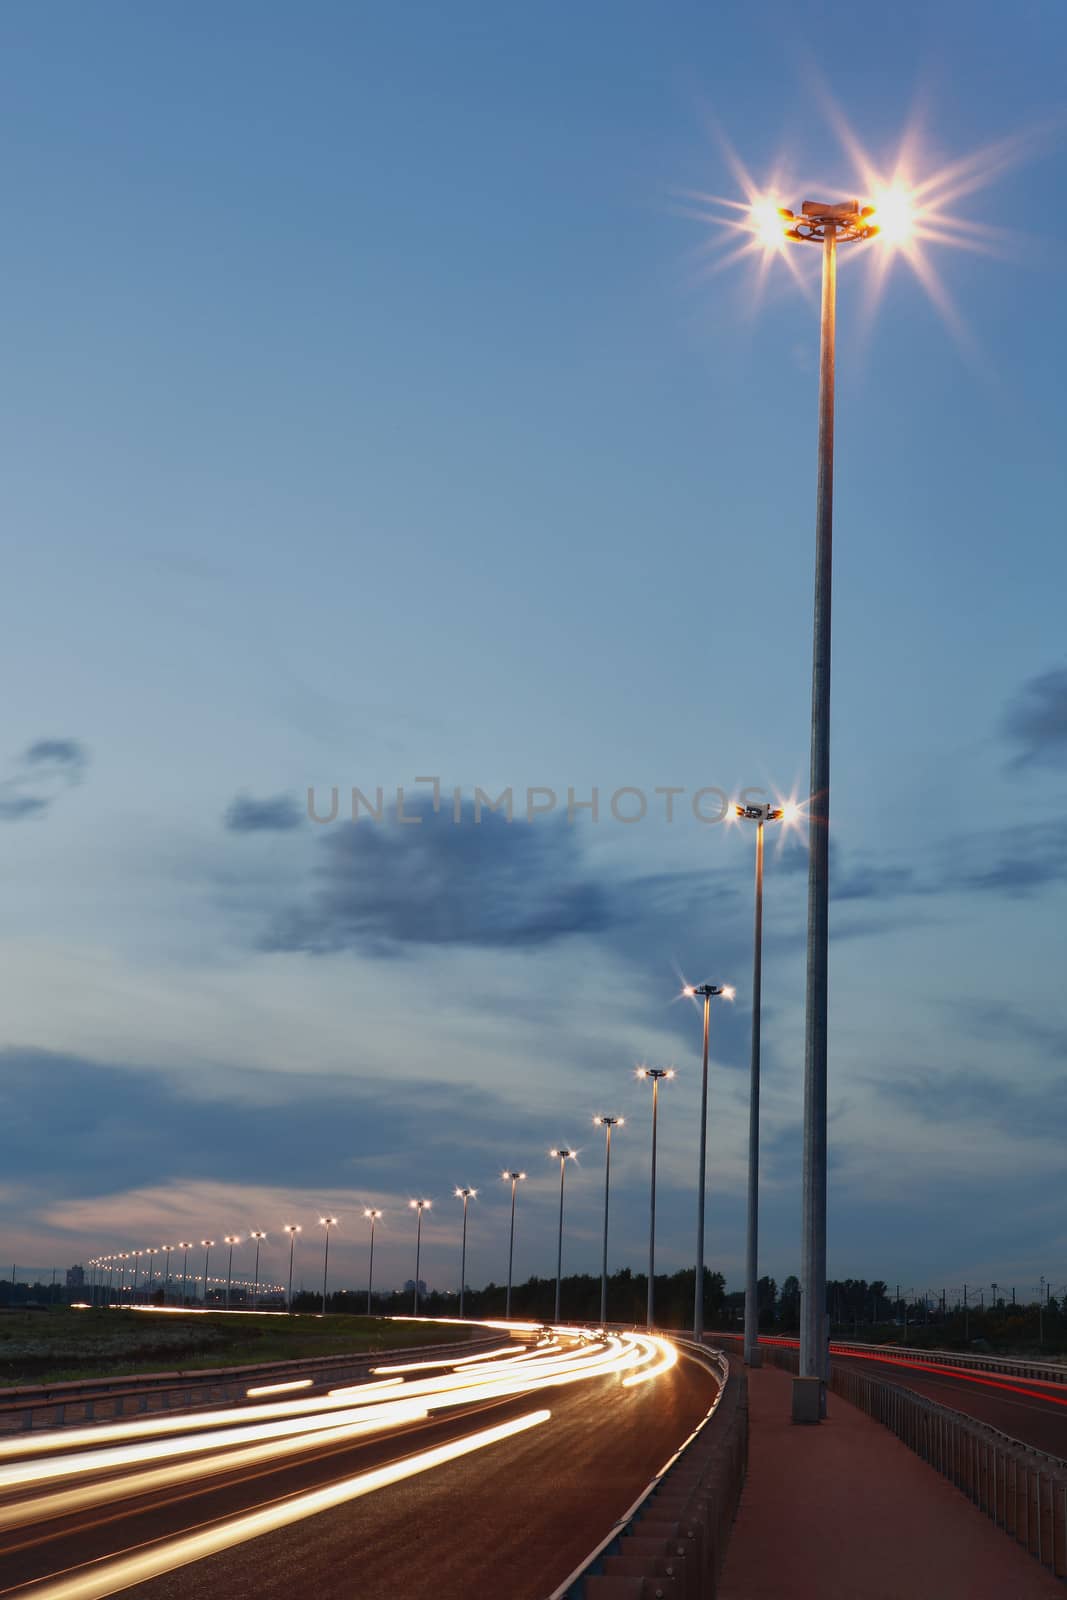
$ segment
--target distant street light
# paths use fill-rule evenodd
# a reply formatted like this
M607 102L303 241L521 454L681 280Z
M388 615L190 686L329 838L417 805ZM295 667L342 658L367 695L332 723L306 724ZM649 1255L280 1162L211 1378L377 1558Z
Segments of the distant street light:
M208 1286L208 1273L210 1250L215 1244L214 1239L202 1239L201 1244L205 1249L204 1284L204 1307L207 1308Z
M731 986L705 983L697 986L686 986L682 992L687 998L703 998L703 1043L701 1105L699 1128L698 1204L694 1300L694 1314L693 1331L695 1340L702 1341L704 1332L704 1255L708 1081L710 1014L710 1002L712 998L734 999L735 991Z
M641 1066L637 1070L637 1077L652 1081L653 1091L650 1205L649 1263L647 1306L647 1325L650 1332L654 1326L655 1223L658 1107L658 1094L660 1081L674 1079L674 1069L658 1069Z
M183 1253L182 1288L182 1306L185 1307L187 1303L187 1275L188 1253L192 1245L192 1241L180 1241L178 1248L182 1249Z
M164 1295L164 1304L166 1304L170 1277L170 1258L174 1248L170 1243L162 1247L165 1253L165 1261L163 1291Z
M229 1247L227 1281L225 1299L225 1309L229 1311L231 1303L232 1265L233 1247L241 1242L240 1236L232 1235L224 1236L224 1241Z
M146 1247L145 1253L148 1258L146 1269L146 1295L150 1299L153 1292L154 1278L155 1257L158 1252L155 1247Z
M567 1159L577 1159L577 1152L568 1148L560 1147L549 1152L550 1157L560 1159L560 1193L557 1265L554 1321L559 1324L561 1316L561 1280L565 1173Z
M288 1314L293 1315L293 1265L295 1241L295 1237L302 1229L301 1225L289 1224L284 1226L283 1231L290 1236L290 1248L287 1306Z
M370 1220L370 1240L367 1303L367 1315L371 1316L372 1300L375 1225L382 1215L381 1210L373 1208L364 1208L364 1217Z
M322 1314L325 1318L327 1305L327 1281L328 1263L330 1228L338 1223L338 1218L334 1216L323 1216L319 1218L319 1223L325 1227L325 1242L322 1299Z
M525 1180L526 1172L511 1170L504 1170L501 1175L504 1180L509 1180L511 1184L511 1202L508 1262L505 1318L510 1320L511 1314L513 1257L516 1195L517 1182Z
M454 1196L463 1200L462 1240L461 1267L461 1277L459 1299L459 1315L462 1320L465 1314L465 1271L467 1236L468 1203L470 1198L476 1197L477 1191L468 1187L457 1187Z
M613 1128L624 1125L624 1118L611 1115L594 1116L594 1125L604 1127L606 1132L605 1184L603 1242L600 1316L601 1324L605 1324L607 1319L608 1243L610 1184L611 1150Z
M417 1235L413 1309L413 1315L418 1316L419 1300L419 1279L421 1252L421 1234L423 1211L432 1207L432 1201L425 1199L410 1201L410 1207L417 1211Z
M758 1213L761 1053L761 1012L764 827L767 822L790 821L797 813L798 807L764 804L738 805L734 808L738 817L756 823L754 942L751 1041L745 1306L743 1354L744 1362L751 1366L760 1366L758 1328Z
M259 1264L261 1243L267 1236L265 1231L259 1230L252 1230L249 1237L256 1241L254 1276L254 1284L252 1308L254 1312L258 1307L259 1273Z

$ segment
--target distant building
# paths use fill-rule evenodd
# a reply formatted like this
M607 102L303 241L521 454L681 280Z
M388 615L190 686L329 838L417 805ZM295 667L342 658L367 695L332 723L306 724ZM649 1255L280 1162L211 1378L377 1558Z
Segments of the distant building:
M84 1268L80 1265L75 1265L68 1268L66 1272L66 1285L68 1289L80 1289L84 1288L86 1281Z

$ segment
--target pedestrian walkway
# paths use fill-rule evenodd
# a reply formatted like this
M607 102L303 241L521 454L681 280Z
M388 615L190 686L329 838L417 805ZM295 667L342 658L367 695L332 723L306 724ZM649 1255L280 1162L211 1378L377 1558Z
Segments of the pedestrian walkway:
M1063 1600L1065 1587L985 1517L955 1488L896 1439L887 1429L831 1392L828 1419L816 1427L792 1424L790 1376L770 1366L749 1373L750 1433L748 1474L722 1573L719 1600L1045 1600Z

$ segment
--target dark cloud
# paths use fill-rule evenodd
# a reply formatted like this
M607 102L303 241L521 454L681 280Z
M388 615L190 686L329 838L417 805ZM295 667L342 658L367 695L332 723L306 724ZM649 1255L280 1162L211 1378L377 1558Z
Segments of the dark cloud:
M295 800L291 796L280 795L258 800L242 794L232 801L225 815L224 824L227 830L240 833L292 831L302 824L304 814Z
M1050 670L1027 681L1007 707L1002 718L1002 735L1016 750L1013 765L1018 768L1029 766L1067 767L1067 667Z
M88 764L88 750L79 741L69 738L42 738L29 745L15 763L11 775L0 781L0 821L14 822L45 815L60 791L79 783Z
M578 833L562 818L509 822L502 813L485 812L477 825L469 809L456 825L450 811L436 816L428 796L407 811L413 823L363 821L335 826L322 842L316 892L307 906L291 909L276 920L265 941L267 948L321 953L351 948L383 956L416 945L463 945L502 948L545 945L569 935L600 931L610 919L607 889L584 868Z

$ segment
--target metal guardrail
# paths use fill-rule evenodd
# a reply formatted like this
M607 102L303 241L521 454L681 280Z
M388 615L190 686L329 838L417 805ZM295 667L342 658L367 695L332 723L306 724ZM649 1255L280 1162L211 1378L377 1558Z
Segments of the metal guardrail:
M580 1566L552 1594L548 1600L630 1600L634 1595L710 1600L715 1595L729 1534L746 1473L748 1437L747 1381L740 1365L721 1352L675 1338L685 1354L712 1367L719 1380L718 1394L707 1414ZM708 1427L721 1410L718 1427Z
M833 1340L830 1347L831 1355L851 1355L871 1357L886 1361L922 1360L960 1369L994 1372L1001 1375L1021 1377L1063 1386L1067 1384L1067 1366L1015 1357L1002 1357L930 1348ZM760 1350L778 1347L797 1349L799 1343L793 1339L760 1335ZM724 1342L740 1340L740 1335L716 1332L708 1336Z
M333 1379L364 1376L368 1368L388 1358L405 1357L416 1359L462 1346L466 1353L499 1342L499 1334L471 1340L455 1339L440 1343L244 1365L236 1367L124 1376L0 1390L0 1437L42 1426L49 1428L83 1425L156 1411L181 1410L244 1399L249 1382L321 1375Z
M1040 1451L972 1417L941 1405L916 1391L832 1362L829 1386L833 1392L888 1428L899 1440L953 1484L1010 1537L1020 1543L1055 1577L1067 1580L1067 1461ZM799 1351L793 1342L760 1342L764 1359L794 1374L799 1368ZM832 1346L831 1354L849 1354L849 1347Z

